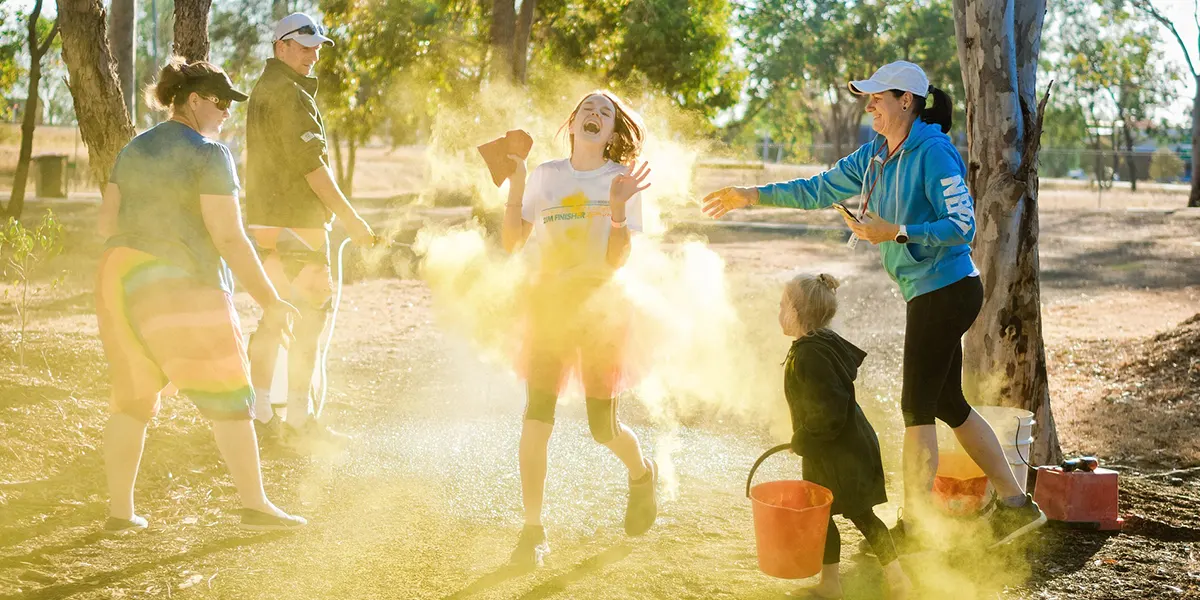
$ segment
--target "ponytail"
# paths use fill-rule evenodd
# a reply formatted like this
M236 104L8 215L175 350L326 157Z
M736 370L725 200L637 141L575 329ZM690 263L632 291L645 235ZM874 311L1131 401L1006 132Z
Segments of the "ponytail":
M928 98L915 97L918 118L927 123L938 125L943 133L949 133L952 125L953 111L953 105L950 97L946 91L930 85Z
M943 133L949 133L952 125L953 107L950 97L946 91L930 85L926 96L913 94L913 100L912 107L917 118L926 123L938 125ZM898 89L891 89L890 91L894 97L899 98L904 95L905 91Z

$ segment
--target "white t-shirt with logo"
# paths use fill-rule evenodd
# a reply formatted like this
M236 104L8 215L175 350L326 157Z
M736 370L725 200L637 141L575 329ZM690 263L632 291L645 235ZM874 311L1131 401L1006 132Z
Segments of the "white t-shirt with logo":
M576 171L568 158L542 163L531 173L524 193L522 209L523 220L533 224L532 242L526 247L534 255L540 278L605 278L614 271L607 261L608 240L612 229L609 192L612 181L617 174L628 173L628 167L611 161L596 170ZM637 193L626 204L627 227L634 231L642 231L641 193Z

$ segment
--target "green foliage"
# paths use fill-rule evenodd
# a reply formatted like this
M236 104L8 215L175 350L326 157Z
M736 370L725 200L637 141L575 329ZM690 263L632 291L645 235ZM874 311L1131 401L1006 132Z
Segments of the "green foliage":
M15 304L19 320L19 331L17 341L22 367L24 363L24 352L29 306L40 290L34 281L44 263L62 252L63 230L61 223L55 218L52 211L48 210L36 227L27 227L16 219L10 218L0 231L0 273L14 286L16 295ZM51 282L51 287L57 285L58 280ZM5 297L9 295L10 290L5 290Z
M540 17L533 30L534 59L531 72L560 68L604 80L611 86L629 95L648 92L668 96L678 106L712 117L718 112L734 105L740 96L746 74L733 63L734 48L729 29L733 8L728 0L597 0L589 2L551 0L538 3Z
M25 28L23 15L19 13L19 9L13 0L0 0L0 93L13 87L23 78L26 72L19 62L19 57L26 48L27 33ZM0 114L2 118L8 115Z
M949 0L902 0L896 3L876 0L848 3L837 0L743 0L736 13L737 26L744 31L741 41L750 71L748 93L750 97L747 113L732 129L753 127L787 143L802 143L820 134L831 140L831 129L840 129L844 138L852 139L861 120L863 103L851 95L845 86L849 80L867 78L878 67L895 60L907 60L921 65L933 85L945 89L956 102L957 123L963 123L963 93L951 6Z
M1127 7L1113 5L1109 0L1066 0L1055 4L1053 17L1058 26L1058 34L1052 38L1050 49L1062 55L1053 67L1055 79L1062 81L1062 93L1084 109L1089 121L1147 121L1154 111L1169 104L1181 82L1180 73L1176 66L1168 62L1160 47L1158 26L1146 16Z
M1149 172L1151 179L1158 181L1174 181L1184 174L1185 167L1184 162L1177 153L1168 148L1159 148L1154 153L1152 157Z
M476 3L447 0L380 0L368 3L349 0L322 0L321 9L336 45L324 49L317 69L322 88L317 97L331 134L339 176L347 188L353 179L353 158L343 157L340 142L345 142L349 153L375 135L382 135L394 144L423 142L421 133L427 133L438 108L473 97L478 90L487 43L480 27L484 16Z
M1116 124L1116 141L1126 151L1131 151L1142 133L1153 133L1152 116L1171 102L1181 80L1177 66L1167 62L1160 46L1158 25L1148 16L1120 2L1109 0L1064 0L1053 5L1050 17L1055 34L1047 37L1047 50L1059 59L1047 66L1060 85L1055 88L1065 102L1061 106L1077 106L1086 121L1083 130L1089 146L1098 150L1105 142L1102 137L1112 137L1112 127ZM1080 166L1093 170L1097 180L1106 180L1109 166L1098 158ZM1134 179L1134 164L1127 158L1123 176Z

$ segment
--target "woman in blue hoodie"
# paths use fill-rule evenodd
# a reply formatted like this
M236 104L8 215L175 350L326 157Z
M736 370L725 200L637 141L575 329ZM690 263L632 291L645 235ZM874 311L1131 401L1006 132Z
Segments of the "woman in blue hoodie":
M967 402L962 391L962 335L970 328L982 307L983 287L969 247L975 232L973 202L966 184L964 163L948 135L952 117L952 102L943 90L930 86L925 73L915 64L899 61L881 67L868 79L848 84L854 94L870 96L866 107L878 136L816 177L757 187L728 187L707 195L702 209L713 218L750 205L813 209L827 208L855 196L862 196L862 208L857 219L847 211L842 214L856 237L879 246L886 271L898 285L907 303L901 404L906 427L903 456L907 521L899 522L892 534L902 548L914 547L905 535L913 530L913 516L920 518L929 499L937 466L936 418L950 426L963 447L988 476L1000 499L990 517L998 543L1005 543L1044 524L1047 518L1016 481L992 428Z

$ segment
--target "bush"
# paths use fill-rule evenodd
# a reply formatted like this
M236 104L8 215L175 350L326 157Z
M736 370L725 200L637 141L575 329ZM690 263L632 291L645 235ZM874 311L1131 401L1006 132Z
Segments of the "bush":
M0 274L11 281L15 289L5 291L6 298L13 291L16 295L15 304L19 321L19 328L17 342L21 365L24 366L24 352L29 309L34 297L42 290L32 283L42 264L63 250L63 227L56 219L52 211L48 210L36 227L27 227L18 220L10 217L0 232ZM50 287L57 286L58 280L50 282Z
M1172 150L1168 148L1158 148L1152 156L1149 172L1152 179L1156 181L1170 182L1178 180L1184 173L1185 166L1182 159Z

